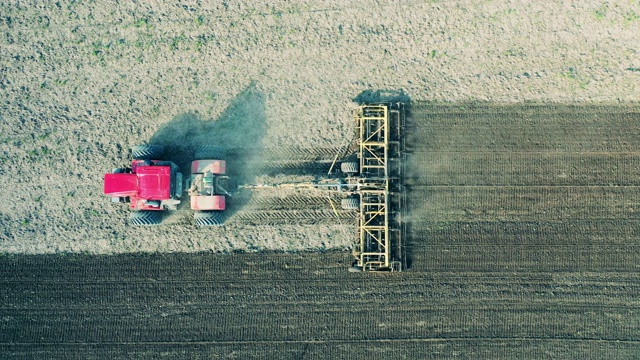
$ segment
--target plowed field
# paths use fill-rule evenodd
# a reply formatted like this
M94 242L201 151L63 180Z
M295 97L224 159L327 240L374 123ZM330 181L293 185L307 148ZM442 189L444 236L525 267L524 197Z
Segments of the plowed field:
M355 274L345 271L350 261L348 252L285 254L200 254L84 256L4 256L0 262L0 350L4 358L171 358L308 359L380 357L418 359L422 358L557 359L593 358L636 359L640 345L640 245L639 198L640 108L620 106L437 106L414 103L408 126L410 204L408 244L409 271L390 274ZM323 197L259 194L247 200L235 217L245 222L269 220L275 230L282 224L291 226L311 213L305 226L324 228L323 221L335 215L322 204Z

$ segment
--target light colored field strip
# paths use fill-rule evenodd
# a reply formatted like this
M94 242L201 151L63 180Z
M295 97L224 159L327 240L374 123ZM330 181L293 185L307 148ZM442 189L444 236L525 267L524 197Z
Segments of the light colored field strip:
M194 14L210 13L205 18L207 22L216 22L220 20L244 20L255 18L273 17L278 19L283 16L300 15L305 17L309 14L320 13L340 12L347 10L370 10L371 6L369 2L359 3L353 2L345 2L346 6L334 7L312 8L307 6L303 7L279 8L265 6L265 10L272 10L270 11L252 11L240 13L235 13L225 16L219 15L220 10L214 7L209 9L200 7L199 11ZM77 26L78 28L99 29L112 29L117 26L123 27L124 26L135 27L135 19L128 23L124 23L120 21L108 22L100 21L92 24L87 21L79 21ZM380 3L376 3L376 7L383 9L396 9L404 7L411 7L425 4L424 0L408 0L403 1L395 1L391 4ZM134 9L128 8L120 8L124 11L129 10L135 10L145 12L149 10L160 8L160 10L170 13L175 10L162 3L151 3L146 6L134 6ZM167 18L162 20L162 23L171 23L192 25L194 21L194 15L189 17ZM35 31L42 30L34 26L17 26L13 25L9 27L13 31ZM56 30L56 28L65 30L69 28L68 23L58 24L54 22L46 28ZM436 4L457 4L461 2L460 0L438 0ZM33 18L27 18L26 21L33 21ZM11 12L9 13L15 17L15 13ZM25 20L17 18L13 20Z

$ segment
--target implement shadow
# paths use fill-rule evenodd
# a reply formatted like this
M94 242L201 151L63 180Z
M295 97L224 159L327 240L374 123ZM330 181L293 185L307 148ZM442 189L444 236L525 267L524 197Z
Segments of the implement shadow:
M150 139L150 143L164 146L164 159L177 163L185 177L189 176L191 163L195 158L195 153L200 146L208 145L222 147L226 154L224 159L227 163L227 173L231 178L231 184L253 183L257 170L249 165L255 163L264 146L263 141L266 129L265 102L264 94L252 83L235 98L217 120L202 120L196 114L188 113L179 115L161 128ZM235 185L231 185L232 189L227 189L233 196L228 202L225 213L225 221L234 215L250 199L250 191L242 194L233 194ZM188 198L185 193L179 210L188 210Z

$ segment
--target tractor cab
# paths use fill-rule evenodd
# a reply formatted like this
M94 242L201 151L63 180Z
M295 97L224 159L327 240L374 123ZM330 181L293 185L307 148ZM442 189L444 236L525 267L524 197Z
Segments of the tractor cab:
M130 169L117 168L110 174L105 174L104 183L104 193L112 197L113 202L129 202L132 209L139 210L157 210L174 209L179 204L182 193L182 176L177 165L168 161L144 160L133 160Z

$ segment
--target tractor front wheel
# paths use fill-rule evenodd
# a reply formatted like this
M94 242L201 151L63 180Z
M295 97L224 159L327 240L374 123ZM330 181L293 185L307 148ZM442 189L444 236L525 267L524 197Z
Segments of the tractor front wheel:
M163 147L158 145L150 145L139 145L135 146L132 150L132 156L134 160L156 160L160 159L163 153Z
M196 226L213 226L218 227L223 226L224 223L222 215L219 211L200 211L194 213L194 222Z
M130 212L129 223L132 225L151 226L160 225L162 221L162 211L136 211L131 213Z

